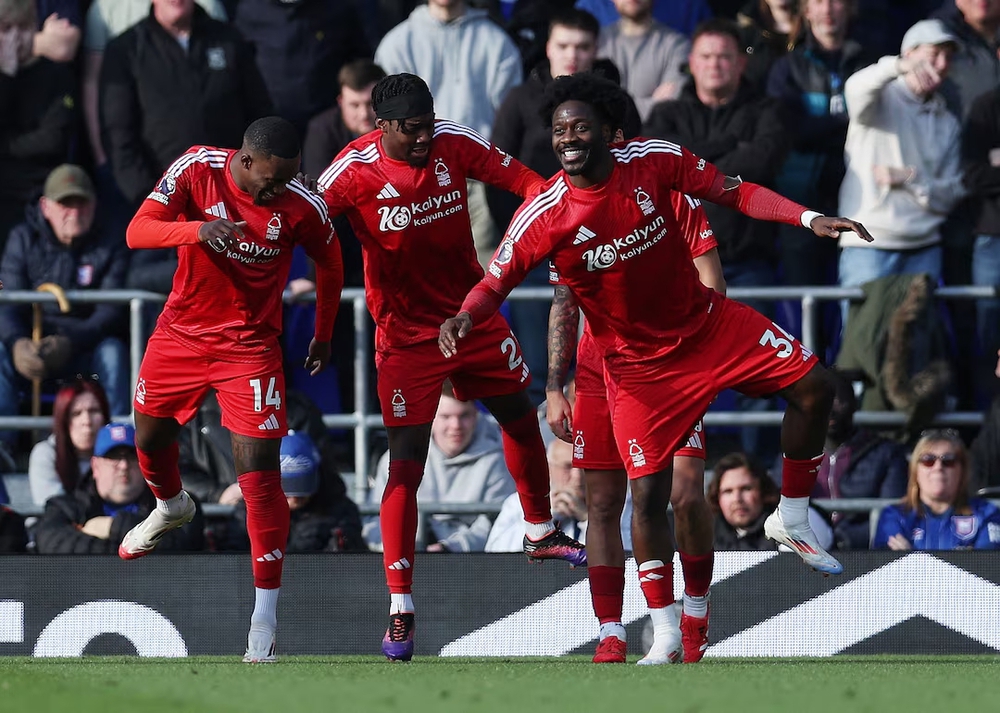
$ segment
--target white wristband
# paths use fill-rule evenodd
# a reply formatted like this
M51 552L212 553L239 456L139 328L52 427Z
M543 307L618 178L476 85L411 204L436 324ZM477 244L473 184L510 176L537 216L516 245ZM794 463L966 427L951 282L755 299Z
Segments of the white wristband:
M810 210L806 210L808 211L803 212L800 218L801 224L807 229L811 228L811 223L815 218L820 217L825 217L822 213Z

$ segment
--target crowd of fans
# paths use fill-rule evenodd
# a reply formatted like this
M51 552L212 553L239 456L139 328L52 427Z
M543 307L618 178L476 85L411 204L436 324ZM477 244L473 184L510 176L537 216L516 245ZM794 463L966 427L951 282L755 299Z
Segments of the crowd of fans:
M871 530L867 514L813 511L814 529L840 549L1000 546L1000 514L968 492L1000 483L1000 409L994 407L972 449L954 432L922 432L941 409L987 409L997 388L993 368L1000 343L1000 298L942 304L932 296L935 285L1000 285L1000 0L427 0L0 0L0 277L6 290L147 290L167 294L177 262L173 250L128 251L123 237L128 220L170 163L192 144L237 147L248 122L275 113L293 121L303 139L302 170L317 177L346 144L374 128L371 89L386 73L413 72L428 81L437 115L471 127L547 178L559 169L538 113L545 86L554 76L595 71L620 83L632 97L626 134L665 138L684 145L728 173L772 188L817 210L855 217L871 229L876 243L824 240L803 229L757 222L727 208L706 204L729 287L828 285L861 286L867 298L824 311L819 345L828 362L837 362L838 391L816 498L901 498ZM0 417L52 410L53 434L33 445L22 432L0 432L0 449L8 471L28 470L32 499L45 513L27 529L17 513L0 506L0 549L46 552L107 552L151 506L137 467L131 428L111 420L130 411L126 304L59 301L40 306L0 304ZM288 391L290 435L282 446L282 476L294 517L289 551L347 551L379 548L377 518L363 522L337 471L337 444L320 417L353 399L353 313L343 309L335 332L332 376L308 396ZM503 551L521 546L504 524L521 520L495 424L445 390L435 422L421 501L488 504L501 515L436 515L421 532L427 551ZM158 549L247 549L229 442L211 398L182 433L184 486L203 503L233 505L235 517L191 523ZM755 429L742 429L742 450L719 458L709 490L719 548L762 549L762 522L776 505L776 484L763 465L774 457ZM469 213L480 260L487 263L518 204L510 195L469 184ZM561 441L549 444L554 513L582 540L586 531L585 492ZM525 358L536 375L546 372L547 303L520 300L507 306ZM311 335L309 306L289 305L284 335L290 386L303 383L294 366ZM854 426L857 408L906 412L906 428L886 435ZM360 248L346 220L337 219L348 286L363 286ZM802 325L795 304L756 302L752 305L796 333ZM312 291L309 267L302 259L288 282L293 296ZM372 475L371 502L378 502L386 468L384 457ZM965 518L948 540L938 519ZM766 401L737 400L739 409L768 409ZM548 272L540 268L526 284L547 285ZM29 398L34 383L46 394L41 404ZM534 397L541 402L543 379L536 377Z

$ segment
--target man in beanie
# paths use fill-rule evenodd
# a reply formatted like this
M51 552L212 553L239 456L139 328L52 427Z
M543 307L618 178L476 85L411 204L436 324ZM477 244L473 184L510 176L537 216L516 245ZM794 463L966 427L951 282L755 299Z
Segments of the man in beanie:
M43 283L52 283L66 290L115 290L124 286L128 257L122 236L106 233L95 222L96 201L93 184L82 167L65 163L50 172L45 182L43 195L25 210L25 220L12 230L0 263L0 279L8 290L33 290ZM20 393L31 379L54 379L78 374L96 375L107 394L112 414L129 413L128 359L124 342L119 337L125 330L125 307L121 304L72 304L69 312L63 314L55 302L45 302L42 309L42 340L32 341L32 305L24 303L0 304L0 415L17 415Z
M361 521L357 506L347 497L346 488L338 473L322 467L320 454L312 439L303 431L291 431L281 440L280 455L281 485L287 500L290 512L290 528L286 553L307 552L363 552L368 550L361 536ZM227 549L249 550L249 543L245 525L246 509L241 500L234 517L239 524L229 538Z

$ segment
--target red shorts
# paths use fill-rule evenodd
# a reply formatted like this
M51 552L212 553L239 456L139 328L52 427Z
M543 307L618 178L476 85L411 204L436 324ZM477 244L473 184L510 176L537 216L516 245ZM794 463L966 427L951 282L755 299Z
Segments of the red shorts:
M264 438L280 438L287 434L286 412L282 405L285 389L283 367L280 352L263 355L259 362L245 363L226 362L197 352L158 328L149 339L140 369L134 400L136 411L155 418L173 418L183 425L195 415L210 388L216 390L222 415L221 424L232 432L246 436Z
M443 382L446 378L451 380L457 398L463 401L521 392L530 384L531 376L518 342L505 319L497 313L485 323L477 326L458 345L458 352L453 358L445 358L441 353L436 340L379 351L376 355L378 390L384 424L389 427L429 423L433 420L440 399Z
M617 447L631 479L664 470L676 450L707 409L713 398L724 389L732 388L752 397L771 395L803 378L819 362L811 352L765 317L748 306L720 297L700 331L683 340L677 347L657 360L641 365L616 365L614 371L606 369L607 388Z
M615 441L604 375L603 360L589 330L585 330L578 347L575 381L576 393L573 411L573 467L594 470L621 470L624 466ZM687 444L676 451L675 455L706 460L705 436L701 419L690 434Z

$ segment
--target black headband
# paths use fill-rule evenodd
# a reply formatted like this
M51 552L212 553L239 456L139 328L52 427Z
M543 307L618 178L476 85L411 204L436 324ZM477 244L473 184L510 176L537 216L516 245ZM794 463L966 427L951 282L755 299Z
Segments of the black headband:
M434 109L432 96L428 90L419 89L403 95L387 98L373 107L377 118L387 120L397 119L401 120L433 113Z

